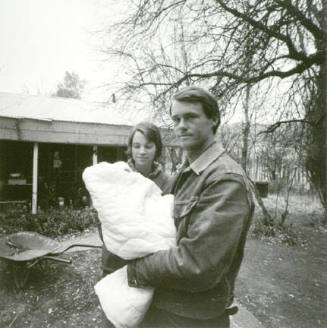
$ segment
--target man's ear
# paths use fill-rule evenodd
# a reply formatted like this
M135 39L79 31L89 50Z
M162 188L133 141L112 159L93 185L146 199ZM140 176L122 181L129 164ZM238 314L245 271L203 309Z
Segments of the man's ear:
M218 123L219 125L218 118L216 117L212 117L213 122L213 126L216 127L217 127Z

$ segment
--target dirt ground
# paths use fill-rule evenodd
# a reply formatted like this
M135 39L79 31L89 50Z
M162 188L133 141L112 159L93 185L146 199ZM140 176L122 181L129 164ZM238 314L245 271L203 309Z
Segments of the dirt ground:
M327 284L326 231L322 229L305 228L305 236L307 240L306 245L291 247L273 242L250 239L247 244L245 258L236 287L236 296L238 301L255 315L266 328L300 328L325 327L327 322L325 307ZM63 264L49 260L39 263L32 268L29 280L23 289L19 290L15 287L12 277L12 269L5 261L0 261L0 328L8 328L42 328L50 327L54 328L69 327L88 328L105 327L105 320L94 292L93 286L101 278L100 263L101 249L92 249L65 254L66 258L71 257L73 261L72 265Z
M246 249L246 257L240 272L236 287L236 298L261 321L266 328L311 328L326 327L327 323L326 298L327 294L327 248L326 231L308 228L303 232L308 244L292 247L286 245L265 243L257 240L249 240Z

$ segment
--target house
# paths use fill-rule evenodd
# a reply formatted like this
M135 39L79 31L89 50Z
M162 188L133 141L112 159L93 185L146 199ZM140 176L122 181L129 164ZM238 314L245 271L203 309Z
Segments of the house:
M100 161L106 161L113 162L126 159L125 152L129 133L132 126L141 121L148 119L147 114L139 110L121 110L117 107L117 103L92 103L74 99L6 93L0 91L0 202L23 201L32 200L32 213L36 213L38 206L59 199L67 204L75 201L83 190L84 185L81 176L84 168Z

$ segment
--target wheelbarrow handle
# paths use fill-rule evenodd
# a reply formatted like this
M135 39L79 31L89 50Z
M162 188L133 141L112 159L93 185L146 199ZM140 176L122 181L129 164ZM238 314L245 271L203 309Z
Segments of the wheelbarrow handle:
M65 263L70 264L72 263L72 259L66 259L54 256L42 256L41 259L49 259L54 260L56 261Z
M83 244L75 243L77 244L72 244L68 246L64 249L59 251L54 251L50 253L53 254L61 254L65 252L69 249L75 247L79 247L96 248L101 248L104 246L89 244Z
M42 256L37 259L31 263L27 264L27 268L29 269L31 268L40 261L45 259L49 259L54 260L56 261L65 263L70 264L72 263L72 259L68 259L60 258L59 257L46 255L47 256Z

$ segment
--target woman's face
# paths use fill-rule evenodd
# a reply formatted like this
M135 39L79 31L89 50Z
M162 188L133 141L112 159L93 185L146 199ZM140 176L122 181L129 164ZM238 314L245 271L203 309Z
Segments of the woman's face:
M148 140L140 131L136 131L133 138L132 143L132 157L134 161L136 169L137 168L146 168L151 169L155 156L156 152L156 148L155 143Z

